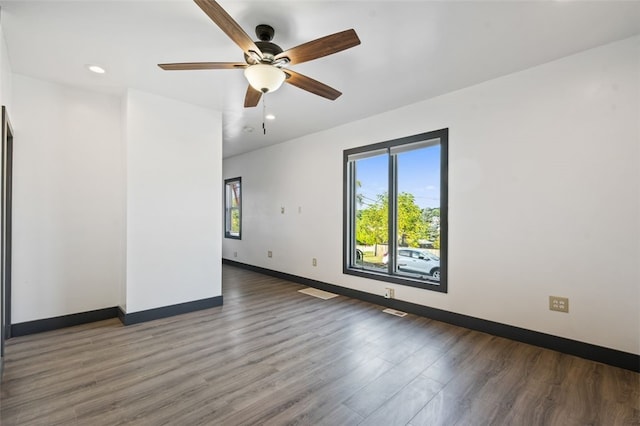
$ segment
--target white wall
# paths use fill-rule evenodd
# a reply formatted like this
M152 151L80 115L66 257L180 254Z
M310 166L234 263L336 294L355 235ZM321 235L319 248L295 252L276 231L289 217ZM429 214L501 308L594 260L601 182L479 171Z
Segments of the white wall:
M640 166L640 37L635 37L354 123L225 160L224 178L241 176L243 185L243 220L242 241L224 239L222 257L381 295L386 283L342 274L342 150L446 127L450 130L449 237L449 293L445 294L403 286L395 286L398 299L634 353L640 353ZM548 295L569 297L570 314L548 311ZM312 256L318 259L318 267L311 267ZM267 250L273 250L272 259L266 257Z
M222 136L221 113L140 91L128 90L126 102L127 200L126 312L130 313L153 308L218 296L222 295L221 286L221 188Z
M136 91L129 91L124 99L63 86L15 74L13 78L14 105L11 112L15 138L14 169L13 279L12 324L121 305L128 313L221 295L221 113Z
M13 252L12 323L16 323L116 306L123 265L121 256L124 240L124 219L122 212L124 197L124 153L120 130L120 102L117 97L80 90L13 74L13 105L11 116L14 134Z

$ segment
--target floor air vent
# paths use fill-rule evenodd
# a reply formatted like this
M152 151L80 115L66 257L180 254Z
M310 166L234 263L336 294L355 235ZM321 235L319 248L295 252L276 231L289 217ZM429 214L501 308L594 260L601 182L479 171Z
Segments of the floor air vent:
M298 291L302 293L318 298L325 300L333 298L338 296L338 294L336 294L328 292L314 288L309 287Z
M383 310L383 312L400 317L403 317L407 315L407 314L408 313L389 308L387 308Z

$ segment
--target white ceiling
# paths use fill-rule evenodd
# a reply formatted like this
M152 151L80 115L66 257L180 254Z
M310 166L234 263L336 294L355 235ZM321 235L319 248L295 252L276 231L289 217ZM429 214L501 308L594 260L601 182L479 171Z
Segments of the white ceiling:
M273 41L284 49L349 28L354 28L362 41L361 45L336 54L292 67L296 71L323 82L343 92L341 97L332 102L286 84L276 92L266 95L266 109L277 116L276 120L267 122L267 135L262 134L262 104L252 109L243 108L246 85L242 72L237 70L193 71L162 71L155 64L169 62L217 61L243 62L243 52L190 0L86 1L0 1L3 29L13 72L64 84L110 93L123 93L127 86L223 111L224 157L234 155L322 130L518 71L603 44L640 34L640 1L532 1L472 2L449 1L243 1L219 0L220 5L253 37L255 25L263 23L270 24L277 30ZM85 64L98 63L109 71L104 75L96 75L86 71Z

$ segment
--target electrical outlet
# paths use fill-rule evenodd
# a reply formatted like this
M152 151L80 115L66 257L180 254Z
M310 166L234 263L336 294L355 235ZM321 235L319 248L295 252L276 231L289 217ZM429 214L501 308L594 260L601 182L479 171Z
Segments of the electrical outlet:
M385 290L384 297L388 299L393 299L394 297L394 289L392 288L385 288Z
M283 207L281 207L281 214L284 214L285 212L285 208Z
M237 251L234 251L233 255L235 259L237 256Z
M272 251L268 251L267 256L269 257L267 258L272 258Z
M553 296L549 296L549 309L553 311L563 312L568 313L569 311L569 300L568 298Z
M312 266L315 266L313 267L317 266L317 260L318 259L314 258L312 260Z

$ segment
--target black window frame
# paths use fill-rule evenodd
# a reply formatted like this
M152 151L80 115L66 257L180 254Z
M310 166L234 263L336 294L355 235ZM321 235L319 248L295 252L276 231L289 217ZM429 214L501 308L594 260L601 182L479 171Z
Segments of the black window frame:
M241 240L242 232L242 210L243 206L242 199L242 178L240 177L225 179L224 184L224 224L225 238L236 239ZM229 206L229 185L236 182L239 184L239 190L238 205L237 209L239 213L239 228L238 235L231 233L231 215L230 213L233 208Z
M343 151L343 273L390 283L415 287L444 293L448 293L448 127L437 130L349 149ZM436 282L414 279L406 276L396 275L389 272L379 272L355 266L358 255L355 245L355 184L355 179L350 179L353 171L349 158L361 154L369 152L386 150L389 155L389 173L388 184L389 204L396 198L397 185L396 172L396 161L390 153L392 148L415 143L439 139L440 153L440 282ZM390 237L394 234L396 220L395 208L389 208L388 226ZM390 260L394 258L396 249L393 239L389 238L389 244L388 255ZM393 267L389 261L389 271Z

